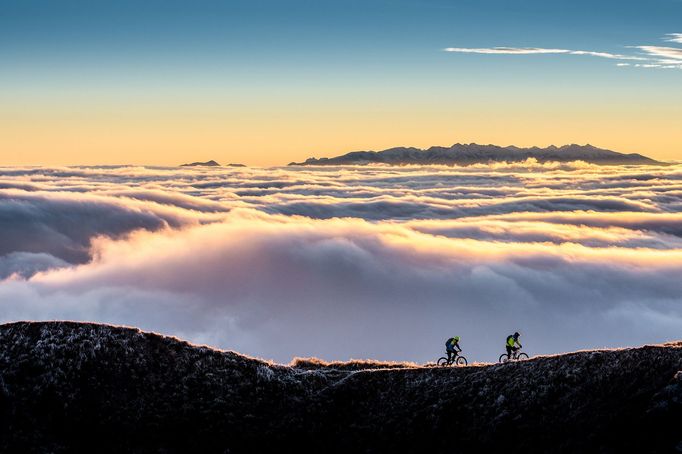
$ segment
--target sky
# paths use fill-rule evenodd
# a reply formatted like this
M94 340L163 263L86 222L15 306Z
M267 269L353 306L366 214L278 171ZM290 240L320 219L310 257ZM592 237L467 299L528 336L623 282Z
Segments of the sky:
M367 359L430 362L443 355L445 339L458 335L469 362L497 362L507 335L519 330L525 351L532 356L596 348L633 346L679 340L682 328L682 166L604 166L529 162L461 167L371 167L195 168L127 166L0 168L0 323L21 320L80 320L131 326L287 364L295 356L330 360Z
M623 1L455 0L326 0L170 1L0 1L0 165L156 164L169 165L207 159L261 166L272 166L355 150L477 142L520 146L583 143L670 160L682 159L682 42L682 0Z

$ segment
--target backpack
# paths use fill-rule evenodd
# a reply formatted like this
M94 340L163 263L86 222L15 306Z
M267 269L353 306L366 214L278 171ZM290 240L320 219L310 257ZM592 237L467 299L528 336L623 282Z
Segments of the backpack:
M509 345L513 345L514 343L515 342L511 342L511 344L510 344L510 340L512 340L514 336L513 335L509 335L506 340L506 344Z
M453 338L449 338L446 342L446 344L445 342L446 347L450 347L449 346L454 344L454 336Z

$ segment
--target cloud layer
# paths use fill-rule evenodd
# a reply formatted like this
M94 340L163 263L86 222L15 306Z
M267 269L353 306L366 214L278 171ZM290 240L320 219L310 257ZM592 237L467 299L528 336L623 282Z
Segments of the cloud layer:
M527 164L457 167L386 167L219 169L136 168L132 167L36 169L8 168L0 170L0 302L0 320L37 319L78 319L132 325L281 361L312 354L330 360L354 357L424 361L440 356L443 339L459 333L470 359L493 360L500 354L505 334L521 329L529 353L547 353L592 347L629 345L674 339L682 328L682 166L652 167L599 167L581 164Z

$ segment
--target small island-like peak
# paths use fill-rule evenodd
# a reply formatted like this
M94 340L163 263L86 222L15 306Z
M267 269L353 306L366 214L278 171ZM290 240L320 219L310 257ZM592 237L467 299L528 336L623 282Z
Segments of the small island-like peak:
M213 160L208 160L210 161L200 162L195 162L183 164L180 166L184 167L205 166L216 167L220 167L220 165L217 161Z

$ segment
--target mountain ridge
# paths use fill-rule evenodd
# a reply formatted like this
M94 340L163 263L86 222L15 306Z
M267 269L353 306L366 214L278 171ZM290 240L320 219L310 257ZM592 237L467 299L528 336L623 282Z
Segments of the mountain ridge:
M561 452L673 452L682 442L679 422L682 412L682 342L625 349L585 351L537 358L517 363L448 368L390 363L383 369L380 362L329 363L308 359L280 365L127 327L75 322L18 322L0 325L0 452L267 452L289 446L300 452Z
M425 149L410 147L396 147L378 151L355 151L331 158L309 158L302 162L291 162L289 166L324 165L363 165L375 163L394 165L460 165L483 164L493 162L523 162L529 159L536 159L539 163L583 161L594 164L607 165L662 165L663 163L637 153L626 154L593 146L589 144L583 145L572 144L559 147L552 145L545 148L487 145L457 143L449 147L435 146Z

